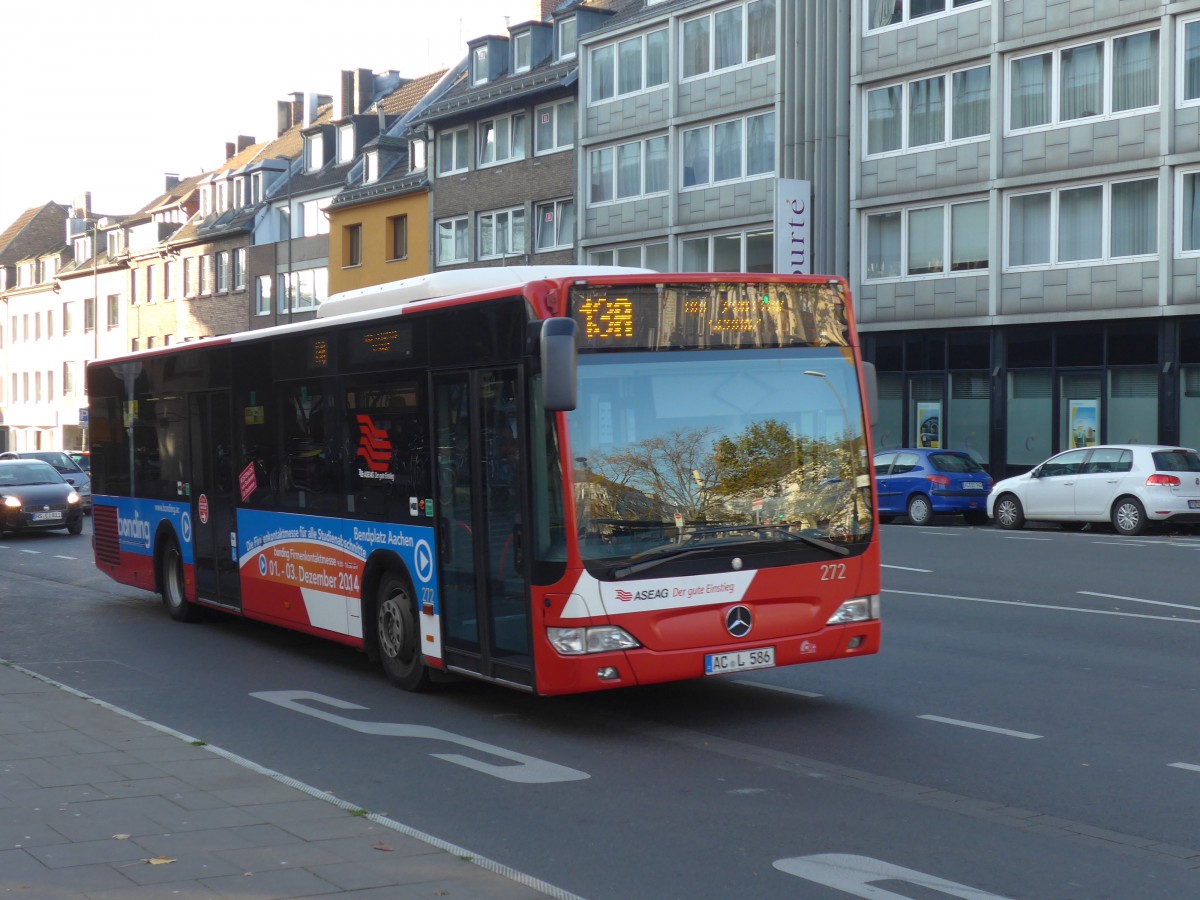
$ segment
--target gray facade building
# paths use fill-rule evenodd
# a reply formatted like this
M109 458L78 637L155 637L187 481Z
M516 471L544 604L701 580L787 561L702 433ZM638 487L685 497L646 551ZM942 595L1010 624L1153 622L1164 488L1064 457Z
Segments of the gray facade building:
M875 437L878 448L913 445L934 416L940 445L972 451L996 476L1025 470L1054 452L1090 442L1200 442L1200 56L1200 3L1141 0L857 0L852 8L852 280L867 357L878 365L882 406Z

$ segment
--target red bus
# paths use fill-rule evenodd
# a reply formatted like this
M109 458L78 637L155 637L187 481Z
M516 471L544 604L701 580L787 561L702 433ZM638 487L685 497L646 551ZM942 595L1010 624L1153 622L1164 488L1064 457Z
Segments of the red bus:
M392 683L414 690L462 674L549 696L872 654L878 651L880 572L866 396L875 381L860 359L847 285L839 278L772 275L671 275L617 268L510 267L440 273L332 296L314 320L95 361L88 369L96 565L120 583L159 592L172 617L191 621L205 606L339 641L378 659Z

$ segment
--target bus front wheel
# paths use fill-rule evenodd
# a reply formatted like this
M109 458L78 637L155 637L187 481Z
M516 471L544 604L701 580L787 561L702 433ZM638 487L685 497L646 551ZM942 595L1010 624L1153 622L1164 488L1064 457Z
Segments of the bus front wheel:
M423 691L430 685L430 674L421 657L415 600L405 579L394 572L389 572L381 578L376 605L376 632L381 661L386 675L393 684L407 691Z
M177 542L172 538L167 538L161 557L160 580L164 607L175 621L192 622L198 620L199 612L196 606L187 600L184 585L184 567L181 553Z

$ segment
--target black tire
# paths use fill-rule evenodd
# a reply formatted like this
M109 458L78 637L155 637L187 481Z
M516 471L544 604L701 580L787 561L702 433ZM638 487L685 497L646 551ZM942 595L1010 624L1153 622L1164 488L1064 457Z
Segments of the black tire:
M420 637L415 598L406 579L395 571L388 571L381 579L376 598L375 615L375 627L380 659L386 676L391 683L404 690L416 692L427 690L431 683L431 675L422 658L420 651Z
M968 510L963 513L963 517L966 524L973 526L981 526L987 524L988 518L986 512L979 510Z
M1129 496L1118 498L1111 511L1111 521L1114 528L1120 535L1135 536L1144 532L1147 526L1146 514L1143 506L1136 498Z
M160 578L163 605L172 619L182 622L193 622L199 620L199 609L187 599L184 584L184 569L181 552L177 543L173 538L167 538L160 558Z
M83 522L81 517L80 519L67 525L67 530L70 535L78 535L82 533L83 527Z
M1019 530L1025 525L1025 519L1020 501L1013 494L1005 494L996 500L994 507L994 515L996 523L999 527L1010 530Z
M907 508L907 517L912 525L923 526L930 524L933 518L932 506L928 498L920 493L910 498Z

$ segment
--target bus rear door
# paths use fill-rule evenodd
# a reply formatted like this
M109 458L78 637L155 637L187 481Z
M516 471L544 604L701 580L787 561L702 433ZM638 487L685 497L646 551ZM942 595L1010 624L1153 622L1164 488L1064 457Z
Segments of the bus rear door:
M234 475L233 468L233 436L230 395L227 390L190 394L189 401L192 518L194 535L195 572L197 599L236 610L241 608L239 577Z

